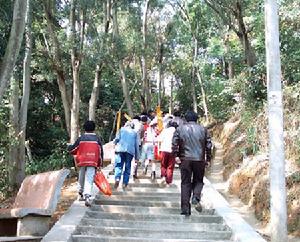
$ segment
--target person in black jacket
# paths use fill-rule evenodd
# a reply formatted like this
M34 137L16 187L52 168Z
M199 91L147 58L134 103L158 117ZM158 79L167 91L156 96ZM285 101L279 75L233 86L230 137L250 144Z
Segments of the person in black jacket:
M212 145L210 135L205 127L197 123L198 115L192 111L188 111L185 116L186 122L179 126L175 132L172 141L172 151L174 152L176 161L179 165L181 176L181 214L189 216L191 213L191 207L190 198L193 193L192 204L196 205L196 210L201 212L202 208L200 202L202 189L204 184L203 179L206 165L210 164L211 158L211 147Z

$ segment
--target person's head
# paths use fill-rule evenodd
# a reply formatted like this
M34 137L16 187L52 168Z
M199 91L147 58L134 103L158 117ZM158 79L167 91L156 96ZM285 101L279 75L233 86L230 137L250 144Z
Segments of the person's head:
M127 121L124 126L124 127L128 127L134 129L134 123L131 121Z
M168 126L166 127L172 127L177 128L178 126L177 122L176 122L172 120L171 119L168 123Z
M132 118L137 120L140 121L141 120L140 116L136 115Z
M154 111L150 109L148 112L148 117L152 120L155 116L156 115Z
M174 110L173 115L176 117L181 117L181 112L178 110Z
M149 118L145 115L142 115L141 118L141 122L146 123L147 123L148 119Z
M185 115L185 118L187 122L193 121L196 122L198 118L197 112L196 114L194 111L193 111L187 111Z
M95 131L95 122L91 120L89 120L85 122L83 126L83 127L86 133L87 132L91 132Z

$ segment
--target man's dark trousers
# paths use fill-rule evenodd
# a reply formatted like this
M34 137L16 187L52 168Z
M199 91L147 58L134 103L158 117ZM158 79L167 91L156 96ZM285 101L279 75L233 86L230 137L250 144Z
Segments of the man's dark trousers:
M191 212L191 207L190 202L191 194L200 200L201 196L201 192L204 184L203 179L205 171L205 162L201 161L182 160L181 165L180 163L181 181L181 212L184 213L190 214Z

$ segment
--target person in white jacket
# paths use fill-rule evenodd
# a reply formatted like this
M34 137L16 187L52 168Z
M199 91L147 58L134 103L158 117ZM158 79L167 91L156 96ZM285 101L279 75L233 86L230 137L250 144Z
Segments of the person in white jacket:
M173 174L175 163L175 156L172 152L172 141L173 135L177 127L177 123L172 120L171 119L168 123L166 128L162 130L160 134L157 138L158 142L160 142L160 149L162 157L161 164L161 176L162 182L161 180L161 185L168 185L172 183L173 178Z

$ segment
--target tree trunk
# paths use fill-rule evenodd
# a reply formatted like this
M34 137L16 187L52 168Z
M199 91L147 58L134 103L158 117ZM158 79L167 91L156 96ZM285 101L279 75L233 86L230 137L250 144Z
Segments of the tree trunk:
M82 21L78 22L80 30L78 42L76 36L76 31L75 27L76 23L75 11L76 5L76 0L71 0L70 19L70 26L71 32L70 37L72 45L71 56L73 87L73 95L71 111L71 132L70 143L74 143L79 136L80 131L79 120L80 96L80 84L79 73L82 60L82 54L84 42L85 31L86 13L85 9L81 9L81 20ZM79 45L79 49L77 49L77 45Z
M173 94L174 80L173 81L174 77L172 77L170 84L170 93L169 108L169 113L172 114L173 114L174 110L173 98Z
M80 93L79 72L80 62L77 58L76 43L76 33L75 26L76 22L75 17L75 1L77 0L72 0L71 2L70 17L70 25L71 33L70 35L72 47L71 54L72 75L73 83L73 93L71 109L71 120L70 125L71 131L70 142L73 143L75 142L79 135L79 111L80 97Z
M158 62L158 67L159 71L158 76L158 106L160 107L162 106L163 90L164 86L162 82L162 68L163 52L163 44L161 38L159 41L159 45L158 52L159 50L158 57L159 55Z
M17 172L18 174L17 165L19 157L19 141L20 143L19 136L19 99L18 101L19 95L19 90L18 81L13 77L11 81L11 87L10 108L10 122L9 135L10 139L9 152L9 183L11 188L16 188L17 186Z
M196 92L195 87L196 69L196 64L198 48L198 42L196 36L193 37L194 41L194 47L193 60L192 67L191 84L191 93L192 97L193 111L197 113L198 112L197 103Z
M95 73L95 77L92 91L91 96L89 102L89 120L91 120L95 121L95 119L96 107L99 94L99 88L100 84L99 83L100 69L99 65L97 65L96 68Z
M203 85L203 81L201 76L199 72L197 72L197 76L200 84L201 92L202 99L202 103L204 114L205 120L208 125L209 119L208 112L207 99L205 90Z
M143 49L141 58L142 68L142 87L143 91L142 91L145 102L145 109L148 110L149 110L151 102L150 91L150 85L147 72L147 43L146 39L147 31L147 15L149 7L149 0L145 0L143 18L142 30L143 42Z
M13 18L13 20L10 34L7 47L5 53L0 70L0 103L2 102L3 96L10 80L12 76L13 71L19 52L23 38L23 35L25 27L25 17L26 11L27 1L23 0L15 0Z
M71 115L70 117L71 112L70 107L71 99L69 95L68 94L67 88L65 82L65 73L62 60L61 55L60 45L58 41L57 36L54 30L53 22L52 9L49 0L43 0L45 15L47 23L48 30L52 45L51 45L53 53L53 67L56 73L57 77L57 81L59 88L63 105L64 110L65 122L67 131L70 137L71 133L70 131ZM51 56L50 52L48 56Z
M229 35L227 32L224 37L224 44L225 58L224 56L225 62L225 74L228 79L233 79L234 77L234 65L231 57L228 57L230 54Z
M283 113L282 96L281 75L280 51L279 36L279 29L278 8L277 1L273 0L265 0L265 22L266 30L265 34L266 44L266 58L268 90L268 112L269 134L269 142L270 182L270 208L271 216L270 220L271 228L271 242L278 242L287 241L287 216L286 193L285 168L284 138L283 123Z
M94 82L93 87L91 94L91 96L89 102L89 120L95 120L96 107L98 99L99 93L100 84L99 83L102 69L104 64L102 60L96 67L95 74ZM104 22L104 31L107 35L108 31L110 22L111 8L111 0L107 0L104 4L103 2L104 17L105 15ZM103 47L105 42L106 41L102 40L100 48L102 50Z
M253 49L249 40L248 34L244 21L243 16L241 3L237 1L236 3L236 7L235 16L238 22L238 26L239 30L238 36L244 48L244 52L246 61L246 64L250 67L254 66L256 63L256 57Z
M119 67L121 83L124 97L127 107L128 111L130 116L133 117L133 110L132 103L128 89L125 73L123 61L122 59L119 59ZM112 11L113 21L113 28L115 42L119 35L118 25L117 14L117 9L116 2L114 2L114 6ZM116 54L117 52L116 45L114 45L115 51Z
M20 117L19 124L20 138L19 157L17 167L17 176L16 183L20 186L25 177L25 167L26 161L25 150L25 146L27 119L28 107L30 92L30 78L31 74L30 67L31 63L32 43L31 22L32 24L31 17L31 11L30 0L26 0L28 1L26 18L25 37L25 55L23 65L23 90L20 111Z

